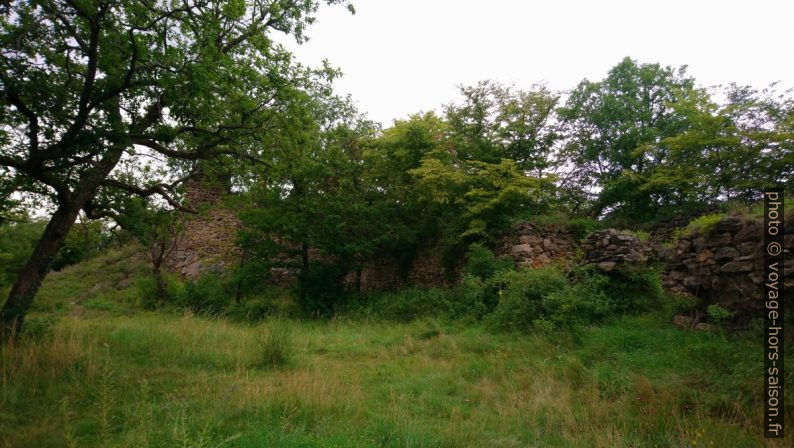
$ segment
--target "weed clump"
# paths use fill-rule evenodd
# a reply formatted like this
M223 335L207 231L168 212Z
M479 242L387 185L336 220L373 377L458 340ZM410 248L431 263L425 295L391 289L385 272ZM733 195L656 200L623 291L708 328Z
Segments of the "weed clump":
M291 328L283 322L276 321L260 332L259 346L257 363L259 367L274 369L286 366L291 362L293 355L293 340Z

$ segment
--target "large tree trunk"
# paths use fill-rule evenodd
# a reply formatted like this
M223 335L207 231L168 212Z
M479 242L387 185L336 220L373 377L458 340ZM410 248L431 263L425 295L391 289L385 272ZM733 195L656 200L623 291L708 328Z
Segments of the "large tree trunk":
M48 271L52 261L75 222L81 207L76 204L61 204L51 218L37 244L32 255L18 276L0 313L0 330L3 336L12 336L22 328L25 316L40 286Z

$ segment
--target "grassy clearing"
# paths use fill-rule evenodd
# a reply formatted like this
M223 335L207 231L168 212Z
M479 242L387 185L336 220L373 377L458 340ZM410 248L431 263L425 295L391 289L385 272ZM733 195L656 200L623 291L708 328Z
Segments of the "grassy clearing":
M145 313L129 316L61 317L48 334L2 348L2 393L0 404L0 442L4 446L146 446L407 447L538 446L583 447L696 446L741 447L765 446L759 435L760 408L755 398L761 382L747 382L748 371L758 372L761 360L756 347L718 335L680 331L661 323L660 316L631 317L602 327L586 329L560 343L550 336L494 334L481 328L425 321L404 324L335 320L328 322L270 321L252 326L199 317ZM789 440L768 446L792 446Z
M723 335L679 330L669 323L670 314L662 312L622 318L597 326L579 326L557 333L496 332L488 324L421 318L405 323L366 317L310 321L272 319L256 324L170 312L143 312L136 305L140 299L135 280L146 273L146 265L130 247L50 275L30 319L26 338L2 348L0 355L0 447L600 447L793 447L792 437L776 443L760 438L762 353L752 339L729 339Z

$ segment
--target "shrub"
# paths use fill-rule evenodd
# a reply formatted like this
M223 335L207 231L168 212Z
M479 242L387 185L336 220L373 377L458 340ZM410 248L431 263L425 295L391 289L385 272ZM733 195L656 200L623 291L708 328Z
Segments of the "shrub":
M728 310L717 304L712 304L707 306L707 313L712 323L718 324L732 317L735 313Z
M698 306L698 302L697 298L691 295L687 294L670 294L669 299L672 309L673 313L689 313L693 310Z
M469 274L464 274L461 283L452 293L452 299L449 303L449 308L448 315L452 318L463 318L468 317L476 320L481 318L493 309L494 304L487 306L484 300L486 295L487 284L480 278Z
M497 296L497 304L489 320L492 325L500 329L529 329L535 319L541 317L543 299L550 294L565 288L568 284L561 270L555 267L545 267L538 269L524 269L505 272L493 278L491 284Z
M577 241L581 241L592 232L603 228L603 224L596 220L589 218L573 218L567 222L567 228L572 237Z
M712 231L717 224L725 218L725 214L707 214L699 217L691 221L686 227L678 229L672 233L673 239L677 240L683 237L697 232L702 234L707 235Z
M568 286L552 293L545 297L542 303L542 314L552 323L559 327L569 326L573 324L594 322L602 320L615 310L611 299L601 290L594 288L593 282L589 281Z
M335 309L341 305L346 297L342 281L346 272L338 265L331 263L312 263L299 279L299 287L298 302L303 313L308 316L326 316L331 314Z
M207 273L199 278L197 281L191 281L187 282L182 292L176 300L177 304L186 308L195 313L212 314L218 314L224 311L233 300L234 296L232 292L232 288L227 279L216 273Z
M435 288L433 289L411 288L393 292L385 292L370 296L371 300L368 305L369 310L368 314L385 319L406 322L421 317L437 316L446 315L449 311L453 291Z
M291 328L285 323L281 321L275 321L267 328L263 327L260 337L260 344L259 357L257 360L257 366L265 368L277 368L282 367L288 364L292 357L293 342Z
M647 269L639 271L615 270L608 274L601 272L595 265L588 265L571 271L572 283L569 287L550 296L545 303L544 311L561 323L565 320L584 322L597 322L608 316L637 313L648 310L658 302L662 295L661 282L658 273L655 269Z
M148 276L142 277L137 281L138 297L138 305L145 309L154 309L163 302L168 303L174 303L179 301L183 296L185 292L185 285L176 277L167 273L163 272L162 279L165 285L165 297L159 297L159 293L156 281L153 276Z
M482 280L487 280L500 272L508 270L513 267L513 263L512 259L506 258L499 258L489 249L480 243L476 243L469 246L466 256L466 266L464 269L464 274Z
M226 314L234 318L254 321L258 321L268 317L293 317L299 315L299 309L293 292L289 289L278 287L269 287L259 294L252 297L248 297L239 304L235 303L228 307Z

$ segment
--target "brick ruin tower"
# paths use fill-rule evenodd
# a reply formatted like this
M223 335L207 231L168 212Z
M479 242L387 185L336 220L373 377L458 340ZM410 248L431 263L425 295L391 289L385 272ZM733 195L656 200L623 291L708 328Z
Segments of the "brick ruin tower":
M231 186L228 177L214 176L200 173L186 182L186 205L199 213L195 215L183 212L179 218L180 228L165 263L167 269L189 279L195 279L207 272L221 272L240 258L240 250L235 244L240 223L235 213L224 204L224 199L231 195Z

